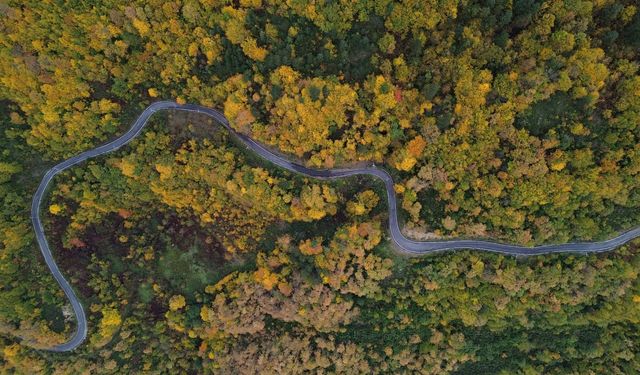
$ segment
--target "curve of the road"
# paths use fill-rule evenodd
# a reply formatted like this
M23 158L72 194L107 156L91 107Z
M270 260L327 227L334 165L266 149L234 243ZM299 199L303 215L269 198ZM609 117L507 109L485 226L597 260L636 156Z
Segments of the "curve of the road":
M40 218L40 208L43 197L49 184L56 175L65 170L86 160L115 151L139 135L151 116L160 110L176 110L199 113L212 117L250 149L264 159L290 171L318 179L333 179L358 175L368 175L376 177L384 182L387 194L389 217L389 229L391 238L401 251L410 254L422 254L459 249L472 249L514 255L535 255L564 252L583 253L592 253L612 250L635 238L640 237L640 226L608 240L599 242L581 242L528 247L488 241L476 240L416 241L406 238L401 232L398 221L396 196L392 177L384 170L374 166L350 169L311 169L291 161L270 151L249 137L234 130L222 113L214 109L192 104L181 105L170 101L159 101L148 106L136 120L128 131L113 141L70 158L52 167L44 176L32 200L31 217L39 246L46 263L54 277L69 299L78 322L76 331L69 341L49 349L58 352L71 351L78 347L87 337L87 321L82 305L69 283L60 272L48 244Z

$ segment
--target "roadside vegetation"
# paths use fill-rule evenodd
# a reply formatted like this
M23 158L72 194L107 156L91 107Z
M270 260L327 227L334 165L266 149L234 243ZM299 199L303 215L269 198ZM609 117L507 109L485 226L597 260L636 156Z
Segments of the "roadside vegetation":
M380 183L366 176L324 182L291 174L254 156L206 116L167 111L156 115L140 137L115 153L91 160L57 176L42 208L48 236L58 262L83 301L91 329L86 343L70 355L39 350L65 341L75 324L63 295L42 262L29 221L30 199L47 165L100 144L122 132L150 101L165 99L220 108L235 129L310 167L329 168L375 162L393 175L404 233L416 239L485 238L528 245L601 239L640 224L640 10L634 0L418 1L291 2L135 1L126 4L8 0L0 6L0 373L352 373L502 374L633 373L640 371L638 325L640 321L640 247L638 240L610 253L589 256L555 255L521 259L467 250L417 258L399 256L387 238L387 199Z

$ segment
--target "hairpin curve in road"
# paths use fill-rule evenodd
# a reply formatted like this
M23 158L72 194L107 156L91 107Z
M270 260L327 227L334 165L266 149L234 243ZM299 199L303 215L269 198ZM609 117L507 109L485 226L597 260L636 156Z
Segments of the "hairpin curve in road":
M536 255L565 252L579 253L583 254L608 251L616 248L631 240L640 236L640 226L620 234L606 241L594 242L579 242L528 247L511 244L472 239L436 241L416 241L406 238L400 231L397 212L397 200L392 177L384 170L372 164L368 167L347 169L311 169L287 159L270 151L249 137L234 130L222 113L214 109L192 104L180 104L170 101L157 101L148 106L136 120L126 133L110 142L72 157L56 165L46 172L32 200L31 218L40 249L50 271L69 299L78 323L76 331L69 340L48 350L59 352L72 351L82 344L87 335L87 320L81 303L69 283L60 272L48 244L40 218L40 208L42 199L49 184L56 175L65 170L86 160L115 151L139 135L151 116L160 110L175 110L200 113L212 117L241 141L244 145L264 159L284 169L310 177L321 179L334 179L358 175L368 175L376 177L384 182L387 194L390 237L401 251L410 254L422 254L461 249L470 249L501 253L509 255Z

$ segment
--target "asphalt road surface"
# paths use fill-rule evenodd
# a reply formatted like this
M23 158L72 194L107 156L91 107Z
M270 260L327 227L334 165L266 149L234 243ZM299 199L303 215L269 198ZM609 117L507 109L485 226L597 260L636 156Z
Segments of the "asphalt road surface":
M587 254L612 250L631 240L640 236L640 226L608 240L599 242L580 242L530 247L480 240L415 241L407 238L400 232L397 210L397 201L392 177L384 170L374 166L350 169L310 169L287 159L270 151L247 136L239 133L230 127L228 120L218 110L191 104L182 105L169 101L159 101L148 106L136 120L128 131L113 141L65 160L50 169L43 178L33 198L31 212L31 217L39 247L51 272L69 299L78 323L76 332L66 343L50 348L51 351L62 352L74 350L87 338L87 321L82 305L71 286L61 273L53 257L46 238L40 218L40 206L48 185L57 174L88 159L109 153L118 149L138 136L153 114L162 110L175 110L200 113L212 117L246 145L251 150L276 165L293 172L320 179L333 179L358 175L368 175L376 177L383 181L386 188L389 211L389 229L391 238L401 252L412 254L423 254L460 249L471 249L501 253L511 255L535 255L566 252Z

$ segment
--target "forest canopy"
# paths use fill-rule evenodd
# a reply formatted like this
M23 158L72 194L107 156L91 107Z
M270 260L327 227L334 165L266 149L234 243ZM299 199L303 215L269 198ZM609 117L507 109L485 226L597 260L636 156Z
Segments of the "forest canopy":
M361 0L355 1L187 0L114 1L0 1L0 373L370 373L631 373L640 371L637 343L640 312L639 250L637 241L607 254L585 256L563 255L519 259L470 251L411 259L399 255L388 241L386 196L380 184L365 177L331 182L315 180L283 171L255 157L209 117L173 112L158 113L140 136L118 152L81 164L56 178L43 205L43 219L56 259L83 301L90 325L89 339L69 357L40 350L65 341L76 326L68 304L40 258L29 218L30 200L44 171L56 162L96 146L122 133L148 104L161 99L221 109L235 130L296 161L314 168L349 167L375 161L395 178L403 233L412 239L482 238L525 245L600 240L640 224L640 7L635 0Z

